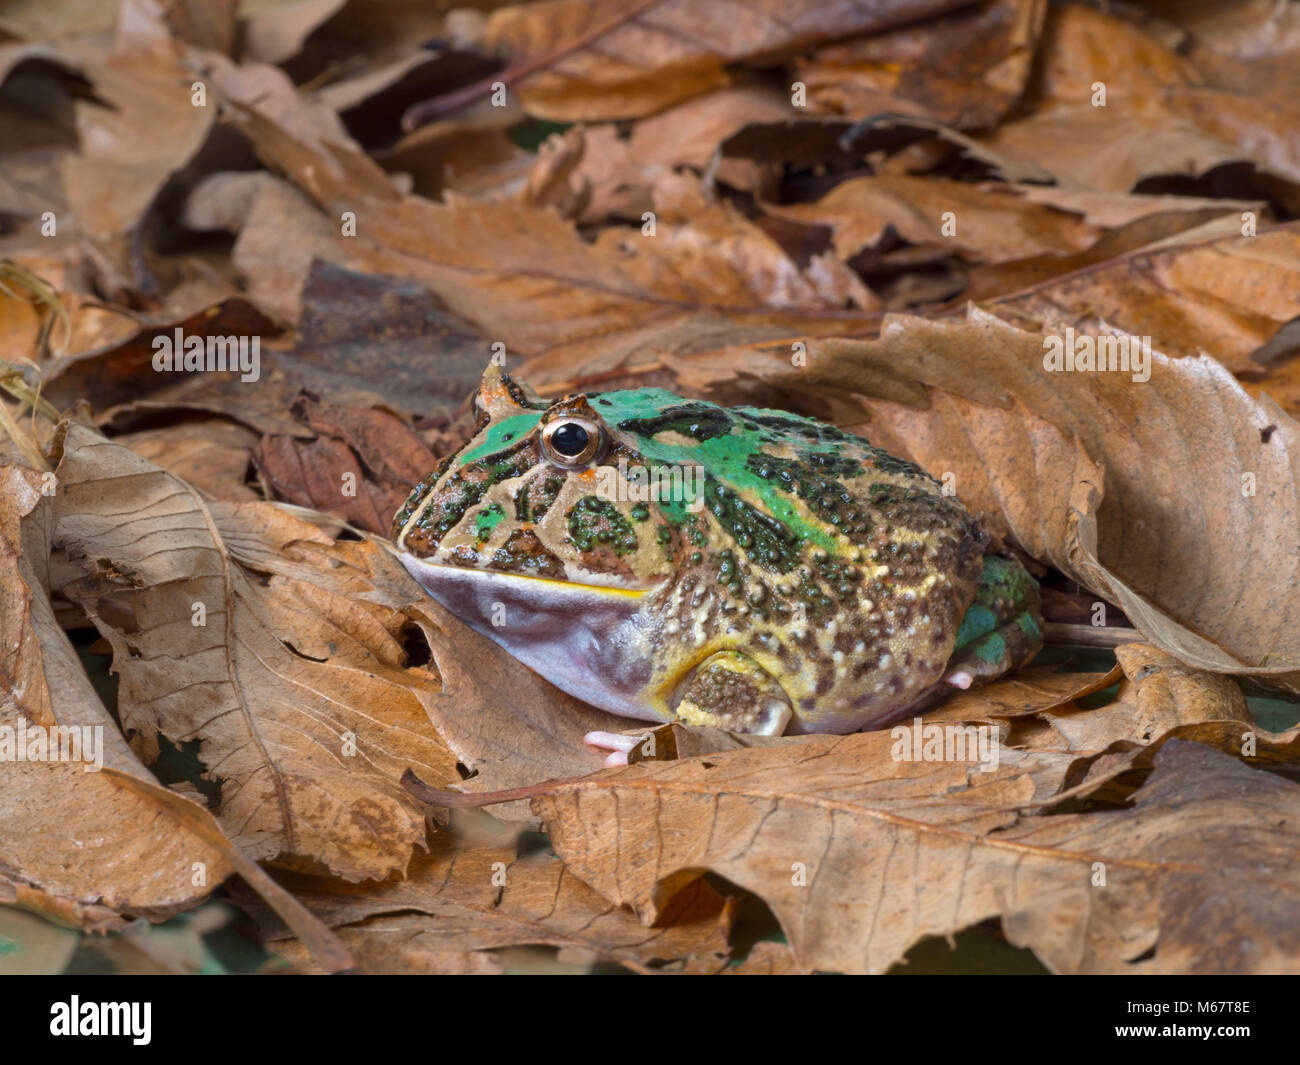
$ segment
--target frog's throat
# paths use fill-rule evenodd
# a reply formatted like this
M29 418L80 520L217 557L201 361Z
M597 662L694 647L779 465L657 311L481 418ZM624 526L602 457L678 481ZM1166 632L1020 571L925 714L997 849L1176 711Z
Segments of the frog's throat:
M651 679L651 633L641 608L645 599L655 588L633 589L442 565L404 553L397 556L429 595L476 631L495 642L520 661L572 696L621 716L654 721L663 720L664 712L650 702L646 691Z

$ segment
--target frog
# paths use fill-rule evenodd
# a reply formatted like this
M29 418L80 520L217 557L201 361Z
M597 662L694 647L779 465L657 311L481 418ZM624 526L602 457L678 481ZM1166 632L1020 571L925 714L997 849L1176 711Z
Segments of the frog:
M579 392L548 400L493 361L484 373L475 397L473 434L415 486L393 518L391 538L402 565L433 599L560 689L621 718L761 735L842 734L886 727L938 703L945 694L991 680L1028 664L1044 643L1038 583L1020 560L999 545L949 488L920 468L831 423L780 409L715 404L655 388ZM594 730L584 740L619 766L641 737Z

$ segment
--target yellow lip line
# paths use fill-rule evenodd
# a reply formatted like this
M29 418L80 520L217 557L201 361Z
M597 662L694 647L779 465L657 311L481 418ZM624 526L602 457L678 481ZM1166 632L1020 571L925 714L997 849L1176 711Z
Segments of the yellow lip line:
M651 589L630 589L614 586L600 585L485 569L472 568L432 562L425 559L418 559L425 567L448 570L457 573L479 575L501 580L519 580L551 585L557 589L569 591L580 590L587 592L603 593L637 599L644 597Z

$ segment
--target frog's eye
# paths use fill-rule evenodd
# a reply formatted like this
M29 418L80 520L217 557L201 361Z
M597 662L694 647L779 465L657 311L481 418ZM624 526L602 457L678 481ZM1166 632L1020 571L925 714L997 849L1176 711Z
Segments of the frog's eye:
M603 442L602 432L599 426L585 419L575 418L561 418L546 425L542 430L541 439L543 451L547 459L557 465L568 468L576 468L588 465L597 457Z

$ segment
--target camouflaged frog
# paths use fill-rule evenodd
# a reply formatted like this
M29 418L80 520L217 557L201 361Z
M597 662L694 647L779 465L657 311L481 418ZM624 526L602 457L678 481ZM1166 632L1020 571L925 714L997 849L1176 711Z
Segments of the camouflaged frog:
M962 505L925 472L833 426L783 411L719 406L654 389L579 394L548 403L492 365L481 380L475 435L418 485L395 517L392 534L407 569L434 598L561 689L620 716L765 734L851 731L887 725L935 701L943 691L1000 675L1029 661L1043 642L1037 584L1019 562L987 552L988 538ZM587 741L613 750L615 762L636 740L600 732Z

